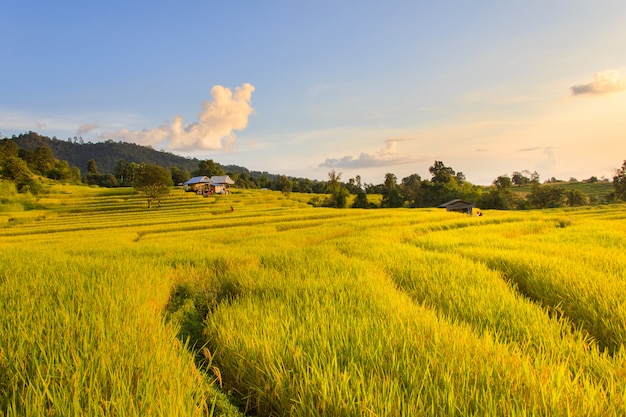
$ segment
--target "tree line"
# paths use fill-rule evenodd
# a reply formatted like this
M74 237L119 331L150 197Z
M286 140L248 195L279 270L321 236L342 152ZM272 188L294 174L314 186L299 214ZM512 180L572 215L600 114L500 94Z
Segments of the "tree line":
M349 206L355 208L363 208L436 207L443 203L457 198L472 202L482 209L517 210L583 206L585 205L626 201L626 159L621 168L615 170L613 181L613 190L601 199L587 195L579 189L562 187L563 181L552 178L541 183L538 172L517 171L510 175L502 175L493 180L492 185L488 187L474 185L467 181L464 174L446 165L441 161L435 161L429 169L431 179L422 179L419 174L413 174L400 180L392 173L387 173L382 184L362 184L359 176L350 179L345 183L341 181L341 174L334 171L328 172L327 191L331 196L323 199L317 196L310 201L311 205L344 208ZM381 203L373 203L367 196L373 194L382 195ZM600 181L595 177L591 177L582 183L595 183ZM288 182L284 181L283 193L290 191ZM575 178L570 178L567 184L574 184L578 182ZM348 198L352 193L355 198ZM527 191L521 192L522 187Z
M228 175L235 182L234 187L245 189L271 189L287 194L295 192L316 194L310 201L310 205L342 208L351 207L358 208L435 207L447 201L457 198L473 202L482 209L520 209L570 207L626 200L626 163L616 170L613 179L614 190L601 201L588 196L578 189L566 189L558 186L559 180L552 178L541 184L539 173L525 170L497 177L490 187L478 186L467 181L465 175L440 161L435 161L429 169L430 179L424 179L418 174L413 174L400 180L392 173L385 174L384 181L379 184L363 184L360 175L342 182L342 172L329 171L327 181L321 181L253 171L237 166L223 166L211 159L197 161L197 167L193 170L175 165L165 167L152 163L129 162L121 157L115 162L112 173L100 172L95 159L89 159L83 171L65 160L57 159L48 146L39 146L33 149L20 148L14 140L5 138L0 141L0 177L15 182L18 191L36 194L41 191L41 183L35 180L36 176L67 182L79 182L106 187L141 186L140 182L146 183L146 170L167 186L180 185L193 176L213 176ZM36 143L50 139L30 132L23 137ZM582 182L599 182L595 176ZM373 194L380 195L380 199L367 198ZM524 193L517 191L523 187L528 190ZM570 178L569 183L577 182L574 178Z

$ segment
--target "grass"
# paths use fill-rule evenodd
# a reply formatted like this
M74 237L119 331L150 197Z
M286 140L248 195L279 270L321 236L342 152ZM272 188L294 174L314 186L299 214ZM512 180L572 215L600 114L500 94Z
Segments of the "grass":
M614 187L613 182L605 181L592 182L594 183L582 182L561 182L549 183L548 185L560 188L564 190L576 190L581 192L591 198L593 202L600 203L614 191ZM511 188L513 191L521 193L525 195L531 191L533 186L528 185L526 186L516 186Z
M267 416L559 415L624 416L626 312L624 206L517 212L484 211L484 217L470 217L433 209L339 210L307 206L308 195L237 189L230 195L205 198L175 189L158 207L147 211L144 199L129 189L107 191L89 187L56 186L36 202L42 210L6 212L8 220L0 225L0 409L7 415L239 415L243 412Z

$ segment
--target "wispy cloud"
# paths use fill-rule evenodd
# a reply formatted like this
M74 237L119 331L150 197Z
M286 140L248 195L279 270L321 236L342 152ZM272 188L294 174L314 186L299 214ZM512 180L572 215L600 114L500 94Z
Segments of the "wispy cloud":
M144 145L152 145L159 144L164 145L171 150L213 150L229 148L236 141L235 130L241 131L247 127L249 117L254 111L251 102L251 95L255 88L251 84L245 83L241 87L237 87L234 92L229 89L219 85L214 86L211 90L212 101L203 101L201 111L196 122L185 125L181 116L174 116L172 123L149 129L137 130L120 129L112 133L104 133L99 137L103 139L110 138L123 140Z
M571 89L573 95L582 95L586 94L595 95L603 95L622 91L626 89L626 78L620 78L618 71L612 70L607 70L609 71L599 72L594 74L594 80L589 83L572 86Z
M81 136L93 131L99 127L97 123L93 122L89 123L87 123L81 124L78 128L76 132L76 136Z
M328 158L318 166L324 168L364 168L383 167L400 165L425 161L427 158L423 156L417 156L398 152L398 142L414 139L403 139L389 139L385 141L385 147L379 151L374 153L367 153L363 152L357 157L348 155L340 158Z
M534 146L536 147L522 148L517 151L522 153L531 152L540 152L544 157L538 157L535 161L535 169L542 173L553 172L556 166L557 166L557 162L554 150L551 146Z

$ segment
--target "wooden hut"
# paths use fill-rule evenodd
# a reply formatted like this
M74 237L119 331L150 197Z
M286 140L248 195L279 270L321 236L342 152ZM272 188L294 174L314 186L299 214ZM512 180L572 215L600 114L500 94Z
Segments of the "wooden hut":
M461 199L454 199L437 206L440 208L445 208L447 211L460 212L471 214L475 206L474 203L469 202Z
M191 192L200 192L205 189L210 182L210 178L206 176L199 176L188 179L190 180L183 183L183 190Z

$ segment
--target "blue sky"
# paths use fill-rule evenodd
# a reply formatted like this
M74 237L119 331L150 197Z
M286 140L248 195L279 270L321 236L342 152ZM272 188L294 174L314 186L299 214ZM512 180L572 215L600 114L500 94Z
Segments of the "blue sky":
M428 167L437 159L465 175L474 184L488 184L498 176L524 170L537 171L544 180L611 176L626 157L626 1L478 1L474 2L378 1L111 1L103 2L7 0L0 3L1 34L0 55L0 131L5 137L31 130L61 139L80 135L85 141L125 140L184 155L275 173L325 180L330 169L341 173L344 181L359 174L365 183L383 183L385 173L392 172L400 179L414 173L429 179Z

